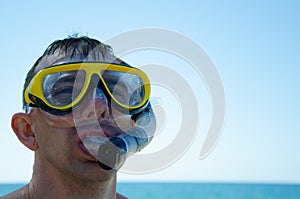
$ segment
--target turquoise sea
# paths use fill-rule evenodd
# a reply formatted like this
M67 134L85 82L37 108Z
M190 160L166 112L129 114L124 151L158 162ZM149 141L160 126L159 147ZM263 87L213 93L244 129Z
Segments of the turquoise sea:
M261 184L248 184L218 183L118 183L117 189L119 193L125 195L131 199L203 199L271 199L300 199L300 185ZM24 184L0 184L0 196L24 186Z

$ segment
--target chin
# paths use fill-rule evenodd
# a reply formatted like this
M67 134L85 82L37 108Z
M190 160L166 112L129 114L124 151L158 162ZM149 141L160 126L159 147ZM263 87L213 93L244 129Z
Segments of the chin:
M108 180L114 178L114 175L115 177L117 171L113 169L111 170L106 170L101 168L97 162L85 161L87 162L79 162L79 165L77 166L73 165L73 168L70 170L73 170L72 174L75 178L76 175L77 177L78 178L84 181L89 181L98 182Z

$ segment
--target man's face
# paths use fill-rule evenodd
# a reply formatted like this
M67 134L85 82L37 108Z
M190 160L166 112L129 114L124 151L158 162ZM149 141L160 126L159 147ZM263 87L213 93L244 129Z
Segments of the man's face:
M88 150L83 146L82 140L87 136L99 135L105 137L110 137L118 135L119 132L110 132L109 135L103 131L99 124L99 123L104 121L113 123L118 119L119 124L123 126L123 130L131 128L132 124L131 118L126 115L124 115L112 108L110 113L106 100L94 100L93 96L94 88L91 87L84 98L80 102L76 108L77 109L70 114L62 116L52 115L38 108L35 108L31 111L30 116L32 118L33 122L32 126L35 132L36 140L39 147L36 151L36 161L42 161L47 167L47 171L52 168L53 172L58 172L64 175L76 176L78 179L93 180L107 179L116 172L113 170L108 171L101 169L96 158L90 154ZM82 61L75 58L70 58L62 54L54 54L43 59L37 67L36 72L50 65L66 63L78 61ZM55 123L63 123L71 118L77 122L78 126L68 127L59 127ZM89 61L98 61L113 62L115 57L112 57L107 60L95 60L89 57Z

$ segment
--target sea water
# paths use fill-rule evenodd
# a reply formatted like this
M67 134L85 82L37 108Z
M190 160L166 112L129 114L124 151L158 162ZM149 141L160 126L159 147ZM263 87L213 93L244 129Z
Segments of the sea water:
M131 199L203 199L272 199L300 199L300 185L290 185L286 184L282 185L278 184L245 184L223 183L224 184L216 183L141 183L122 183L117 184L117 191ZM23 184L0 184L0 196L4 195L25 185Z

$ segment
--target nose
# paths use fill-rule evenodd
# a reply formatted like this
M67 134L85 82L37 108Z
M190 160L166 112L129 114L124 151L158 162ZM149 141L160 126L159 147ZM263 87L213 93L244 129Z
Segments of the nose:
M85 121L95 120L108 119L109 117L109 111L108 100L103 91L99 85L99 80L92 79L92 80L83 98L79 103L77 108L75 108L76 110L77 111L73 110L73 118Z

